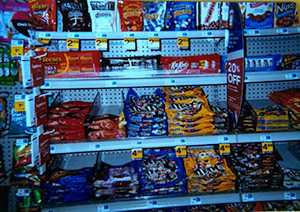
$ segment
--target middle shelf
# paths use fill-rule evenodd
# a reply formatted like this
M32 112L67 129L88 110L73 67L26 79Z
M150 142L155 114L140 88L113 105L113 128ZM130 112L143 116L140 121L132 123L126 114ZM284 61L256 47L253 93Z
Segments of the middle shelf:
M45 90L50 89L60 89L103 88L116 88L138 86L146 87L163 86L172 86L195 85L215 85L226 84L226 73L214 74L202 74L184 75L180 74L176 75L172 74L162 73L158 71L139 71L139 73L135 71L130 74L131 69L126 72L126 75L121 72L100 73L99 77L92 78L54 79L46 79L44 85L40 88ZM300 70L288 70L286 71L262 72L246 72L245 77L245 83L268 82L283 81L300 80Z
M275 142L292 141L296 141L300 139L300 131L292 131L290 132L279 132L259 133L237 134L214 135L204 136L175 137L166 137L144 138L131 138L115 140L103 141L84 141L68 143L54 144L50 144L50 153L53 154L73 153L84 152L104 151L115 150L124 150L140 148L149 148L170 147L181 146L210 145L224 143L234 144L235 143L267 142Z

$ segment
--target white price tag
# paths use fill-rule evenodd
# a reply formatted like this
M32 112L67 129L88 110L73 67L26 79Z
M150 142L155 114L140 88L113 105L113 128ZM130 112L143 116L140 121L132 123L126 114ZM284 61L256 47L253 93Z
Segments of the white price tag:
M218 136L218 143L230 143L229 137L227 136Z
M117 81L111 80L113 81L105 81L105 87L117 87L118 85Z
M244 193L246 194L242 194L242 201L245 202L249 202L254 201L254 195L251 193Z
M265 142L272 142L272 136L270 135L265 134L260 136L260 141Z
M276 29L276 32L279 34L288 34L289 32L290 31L286 28L280 28Z
M284 192L284 200L296 200L297 198L297 197L296 193L292 192Z
M190 205L198 205L202 204L202 201L200 197L191 197L190 201Z
M108 205L99 205L101 206L97 206L97 212L107 212L111 211Z
M299 75L300 75L299 73L289 73L285 75L285 79L288 80L294 80L299 79Z
M18 189L16 195L17 196L21 197L25 197L30 195L30 193L29 189Z

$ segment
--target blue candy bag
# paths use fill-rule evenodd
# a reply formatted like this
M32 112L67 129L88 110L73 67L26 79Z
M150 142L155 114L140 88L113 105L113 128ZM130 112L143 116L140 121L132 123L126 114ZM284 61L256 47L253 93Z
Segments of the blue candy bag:
M164 21L166 10L166 2L145 2L144 5L144 31L160 31L163 29L164 25Z

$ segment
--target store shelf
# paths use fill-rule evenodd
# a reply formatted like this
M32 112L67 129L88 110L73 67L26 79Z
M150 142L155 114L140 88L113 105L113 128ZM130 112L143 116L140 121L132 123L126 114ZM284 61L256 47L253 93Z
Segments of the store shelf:
M245 193L241 194L241 201L243 202L247 202L266 201L273 201L292 200L296 200L300 198L300 190L292 190L290 191L281 191L267 192L263 192Z
M273 132L267 133L269 132L263 133L257 133L241 134L237 134L237 143L244 143L263 142L272 142L291 141L299 141L300 139L300 131L292 131L288 132Z
M43 38L50 39L65 39L69 38L88 39L104 38L111 39L121 39L130 37L138 39L147 39L153 37L157 37L163 39L168 39L180 37L198 38L221 37L225 37L225 30L204 30L200 31L180 31L172 32L168 31L156 32L116 32L106 33L84 32L34 32L32 35L33 39L39 39Z
M93 212L124 211L141 210L157 208L177 207L184 206L204 205L213 204L226 204L244 202L269 201L296 200L300 198L300 191L296 190L294 191L285 191L265 192L243 193L242 194L238 193L213 194L192 196L160 197L154 197L132 200L126 200L114 202L100 203L76 205L77 206L69 206L49 208L45 208L41 211L46 212L63 212L70 211L74 212L89 211Z
M172 86L195 85L217 85L226 84L226 74L223 73L219 74L200 74L186 75L164 74L158 73L155 71L141 71L138 74L136 71L128 70L128 72L124 71L120 72L113 72L111 73L107 72L101 73L100 72L101 76L94 78L60 79L46 79L44 86L41 87L41 89L69 89L92 88L115 88L138 87ZM300 70L290 70L288 71L258 72L247 72L245 78L245 83L266 82L283 81L300 80Z
M284 71L260 72L246 72L245 81L246 83L265 82L284 81L299 80L300 78L300 70L286 70L288 71Z
M97 78L93 78L65 79L47 79L41 89L68 89L91 88L103 88L126 87L136 87L169 86L192 85L199 85L226 84L226 78L225 74L212 74L190 75L180 75L160 74L156 74L138 75L132 76L131 70L128 70L128 75L126 78L124 73L122 73L118 76L110 76L106 74Z
M148 209L159 208L173 207L188 206L199 205L216 204L229 203L240 202L240 197L239 193L229 193L225 194L216 194L206 195L190 196L168 197L150 197L148 200L147 198L134 200L122 201L106 203L98 204L89 204L85 205L64 207L50 208L46 208L41 211L45 212L63 212L70 211L74 212L87 211L95 212L120 211L127 211Z
M223 143L236 143L236 135L212 135L210 136L203 136L181 137L163 137L141 138L130 138L121 140L103 141L94 142L94 141L79 142L60 144L51 144L50 149L50 153L53 154L71 153L84 152L102 151L117 150L125 150L139 148L152 148L169 147L173 147L183 145L188 146L203 145L207 145Z
M111 39L121 39L131 37L138 39L147 39L151 37L157 37L163 39L170 39L179 37L200 38L210 38L225 37L225 30L201 30L197 31L180 31L172 32L168 31L154 32L116 32L106 33L84 32L32 32L32 39L39 39L43 38L48 39L65 39L69 38L88 39L104 38ZM265 36L280 35L295 34L300 33L300 27L291 27L287 28L283 28L261 29L244 29L245 36Z
M152 148L169 147L173 147L182 145L187 146L206 145L210 145L224 143L228 143L232 144L237 143L269 142L294 141L300 140L300 131L292 131L290 132L281 132L259 133L240 134L234 135L216 135L202 136L180 137L163 137L141 138L129 138L121 140L99 141L90 141L67 143L55 144L51 144L50 149L50 153L53 154L73 153L82 152L105 151L116 150L125 150L139 148Z
M248 29L244 30L244 35L247 36L267 36L278 35L282 35L295 34L300 33L300 27L289 27L287 28L280 28L262 29Z

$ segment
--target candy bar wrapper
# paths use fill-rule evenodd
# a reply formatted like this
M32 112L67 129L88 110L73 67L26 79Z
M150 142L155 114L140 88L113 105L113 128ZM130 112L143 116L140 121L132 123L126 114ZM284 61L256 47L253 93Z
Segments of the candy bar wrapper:
M144 21L144 31L162 31L162 30L164 27L164 21L166 10L166 2L144 2L144 17L143 15Z
M34 30L41 31L56 31L56 0L45 0L41 1L37 0L29 0L28 3L30 11L29 13L31 25Z
M85 1L71 0L57 0L57 5L58 11L57 15L58 23L58 31L67 31L65 32L72 31L76 32L79 31L91 31L91 19L88 10L87 2ZM62 19L62 24L61 22Z
M46 78L58 78L69 77L73 78L80 77L91 77L98 76L100 69L100 58L101 54L97 51L86 51L82 52L48 52L46 56L42 58L42 62L44 65L44 67Z
M288 3L275 3L275 27L289 27L294 25L298 23L297 10L296 3L294 2L290 2Z
M110 1L104 0L89 0L87 1L88 5L88 9L91 17L92 25L92 31L95 32L116 32L117 11L116 3L118 3L114 0L108 0Z
M120 18L121 30L122 31L143 31L143 2L139 0L119 0L118 3L118 9Z
M274 3L253 3L248 2L246 7L245 16L245 28L252 29L259 29L272 28L273 26L274 19L274 15L273 11Z
M283 55L281 61L280 60L280 65L279 69L282 70L299 70L300 68L300 54L293 54L289 55Z
M149 56L147 57L134 57L130 58L130 57L110 58L103 58L102 61L102 67L104 71L111 71L118 70L131 69L135 70L136 69L147 69L154 70L158 69L159 65L159 56Z
M220 28L221 10L221 4L223 3L213 2L212 3L206 2L201 2L200 15L200 26L202 30L213 29L218 29ZM226 19L226 16L225 17Z
M190 74L205 73L220 73L221 71L221 57L217 54L211 54L213 55L209 55L178 57L161 57L161 66L163 70L169 71L172 73Z

